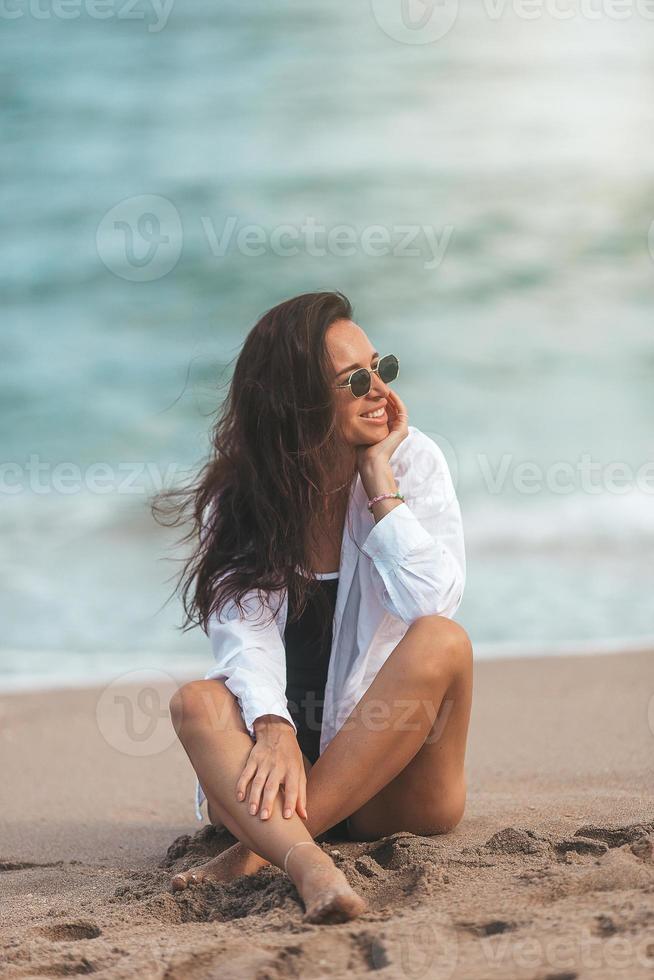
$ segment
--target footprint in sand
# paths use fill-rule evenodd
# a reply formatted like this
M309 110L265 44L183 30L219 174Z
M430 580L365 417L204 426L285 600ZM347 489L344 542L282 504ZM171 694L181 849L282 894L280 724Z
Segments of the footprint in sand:
M42 927L38 930L40 935L47 939L57 942L63 942L92 939L99 937L101 934L101 930L95 923L85 920L77 920L73 921L57 923Z

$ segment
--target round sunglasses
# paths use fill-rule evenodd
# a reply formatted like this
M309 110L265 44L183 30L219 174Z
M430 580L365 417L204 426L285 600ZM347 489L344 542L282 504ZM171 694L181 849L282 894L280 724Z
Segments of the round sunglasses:
M353 396L357 398L366 395L370 390L372 379L372 372L377 373L382 381L387 384L395 380L399 373L399 360L394 354L384 355L379 359L376 366L370 370L366 368L360 368L351 373L346 383L333 386L337 388L350 387Z

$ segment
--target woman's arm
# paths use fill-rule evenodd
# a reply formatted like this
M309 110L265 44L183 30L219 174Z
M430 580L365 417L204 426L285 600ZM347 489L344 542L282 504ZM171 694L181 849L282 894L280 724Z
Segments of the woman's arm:
M223 680L230 691L238 699L246 726L251 736L256 737L254 722L263 716L273 715L284 719L297 730L287 706L285 648L268 602L259 600L256 589L247 593L243 600L246 616L241 615L235 602L231 601L224 606L219 617L215 614L209 619L208 632L216 665L206 676ZM262 625L264 619L271 620Z
M246 593L243 602L245 616L241 614L235 602L231 601L222 608L220 614L210 617L208 630L216 665L206 676L224 680L226 686L238 700L245 725L255 741L235 788L237 799L247 804L252 814L260 807L261 818L269 819L278 792L283 783L283 814L288 819L296 809L301 818L306 820L306 777L301 750L297 741L297 728L287 707L285 646L268 602L268 596L262 601L256 589Z
M287 706L285 646L271 612L270 595L265 592L263 602L257 590L253 588L241 600L246 615L242 615L233 599L223 606L219 616L216 612L209 618L207 631L216 665L205 677L223 680L232 694L238 699L246 727L251 737L256 737L254 722L262 717L261 726L275 719L266 716L285 719L297 731ZM201 544L206 540L212 510L219 505L219 495L204 509L200 534Z
M416 444L411 456L406 456L399 487L406 501L384 499L372 507L375 522L361 549L371 560L371 576L382 606L409 625L420 616L435 614L452 618L461 602L466 574L464 542L460 509L447 463L440 447L424 433L414 432ZM379 461L360 475L369 498L385 490L397 490L397 483L389 462Z

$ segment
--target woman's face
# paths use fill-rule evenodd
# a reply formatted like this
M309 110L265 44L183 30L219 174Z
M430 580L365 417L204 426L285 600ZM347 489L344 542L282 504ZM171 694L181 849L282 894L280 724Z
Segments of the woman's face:
M354 398L350 388L335 388L333 392L337 421L346 442L352 446L371 445L388 436L388 419L385 407L390 389L376 373L372 373L370 390L366 395ZM379 355L362 329L351 320L339 320L331 324L326 333L326 344L334 367L332 385L345 384L353 370L360 367L370 369L376 365ZM371 419L364 416L381 408L384 409L380 417Z

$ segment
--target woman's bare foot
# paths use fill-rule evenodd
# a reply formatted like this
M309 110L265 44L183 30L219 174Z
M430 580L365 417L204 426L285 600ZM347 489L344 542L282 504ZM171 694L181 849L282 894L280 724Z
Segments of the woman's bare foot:
M348 921L368 910L367 902L352 889L343 873L335 866L331 858L313 841L313 846L298 848L288 855L287 870L299 893L305 906L305 913L303 920L310 923L324 924Z
M205 880L220 881L228 881L240 875L251 875L270 863L252 851L241 842L237 842L220 854L205 863L178 874L174 876L171 883L173 891L183 890L189 885L193 885Z

